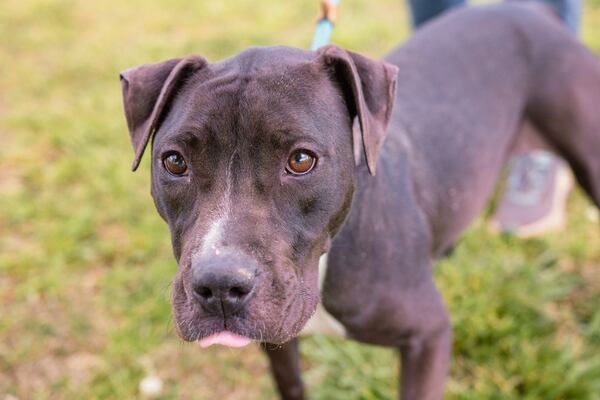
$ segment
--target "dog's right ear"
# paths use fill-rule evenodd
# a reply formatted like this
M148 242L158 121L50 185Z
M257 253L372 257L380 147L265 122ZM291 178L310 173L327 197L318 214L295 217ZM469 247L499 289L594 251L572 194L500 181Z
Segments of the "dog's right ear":
M186 77L204 67L208 62L201 56L191 56L181 59L173 59L153 64L148 64L132 68L124 71L120 74L125 114L135 155L132 167L133 172L138 167L145 149L155 130L160 119L163 110Z

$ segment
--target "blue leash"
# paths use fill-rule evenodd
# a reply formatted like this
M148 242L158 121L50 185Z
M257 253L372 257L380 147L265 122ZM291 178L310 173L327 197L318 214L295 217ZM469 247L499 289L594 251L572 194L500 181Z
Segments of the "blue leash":
M336 18L337 8L341 0L321 0L321 12L312 41L310 48L311 50L315 50L329 43L333 30Z

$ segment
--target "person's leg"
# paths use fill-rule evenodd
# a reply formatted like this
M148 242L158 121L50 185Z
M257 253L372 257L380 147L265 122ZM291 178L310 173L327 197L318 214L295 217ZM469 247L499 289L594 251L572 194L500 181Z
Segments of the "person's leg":
M561 19L565 24L571 33L576 36L578 35L581 16L581 0L541 0L549 4L554 8Z
M444 12L454 7L465 5L466 0L409 0L408 2L410 9L414 30L430 20L438 16Z
M498 230L513 233L520 237L528 237L540 235L545 232L562 228L566 220L565 209L568 194L572 187L572 181L566 163L549 151L537 150L513 157L505 191L501 198L491 224ZM577 35L579 29L581 6L581 0L541 0L552 6L572 34Z
M510 168L505 190L496 209L492 222L492 227L497 230L514 234L519 237L524 238L537 236L546 232L557 230L564 226L566 219L565 207L567 198L572 186L572 180L565 162L550 152L543 150L537 150L513 157Z

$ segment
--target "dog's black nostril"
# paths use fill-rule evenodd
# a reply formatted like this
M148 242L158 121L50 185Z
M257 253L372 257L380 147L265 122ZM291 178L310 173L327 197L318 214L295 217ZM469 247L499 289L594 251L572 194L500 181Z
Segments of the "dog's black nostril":
M240 299L244 297L250 292L250 288L239 286L235 286L229 289L229 296L236 299Z
M195 289L195 290L198 295L204 299L208 300L209 299L213 296L213 294L210 288L206 286L200 286Z

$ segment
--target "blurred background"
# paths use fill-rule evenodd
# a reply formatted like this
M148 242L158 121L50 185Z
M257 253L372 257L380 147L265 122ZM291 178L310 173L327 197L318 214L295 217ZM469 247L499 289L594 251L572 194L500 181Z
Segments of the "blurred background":
M212 348L206 350L180 341L175 334L169 306L170 282L176 270L167 229L155 210L149 192L148 157L136 175L129 171L133 155L123 114L118 72L129 67L197 52L214 61L229 56L250 45L282 44L307 48L314 30L317 0L287 1L1 0L0 11L0 399L125 399L142 397L140 382L149 377L162 384L159 399L262 399L275 397L265 359L256 345L239 350ZM569 198L567 230L532 241L490 234L484 216L468 231L452 256L441 262L435 275L451 309L454 329L454 354L447 399L600 399L600 236L597 213L579 190ZM312 399L379 399L396 397L398 366L396 351L320 336L302 339L304 377ZM408 37L410 24L403 0L344 0L333 42L378 58ZM587 0L583 11L582 40L600 55L600 0Z

